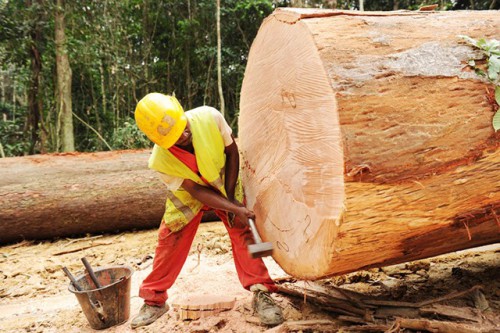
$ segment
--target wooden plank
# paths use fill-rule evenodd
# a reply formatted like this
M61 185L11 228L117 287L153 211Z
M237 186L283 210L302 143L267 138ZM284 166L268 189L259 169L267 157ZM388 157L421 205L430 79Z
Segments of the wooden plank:
M178 314L180 320L194 320L211 316L223 311L231 310L234 306L236 299L236 297L216 295L191 295L179 298L172 303L173 307Z

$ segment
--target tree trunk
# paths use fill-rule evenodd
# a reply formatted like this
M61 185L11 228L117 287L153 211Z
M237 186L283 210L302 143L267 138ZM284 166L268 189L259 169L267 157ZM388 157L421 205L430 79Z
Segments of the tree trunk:
M4 71L0 71L1 78L0 82L1 92L1 103L4 104L5 104L5 83L6 79L4 73Z
M500 241L500 135L493 132L492 123L493 112L486 95L486 88L491 86L466 68L467 60L475 54L456 35L492 39L500 28L499 13L485 11L368 13L316 10L278 9L263 23L251 48L242 88L239 125L239 145L242 151L243 178L248 205L257 215L256 223L263 239L275 245L275 259L288 274L305 279L315 279L362 269L399 263Z
M106 89L105 80L104 59L102 58L101 57L99 65L100 75L100 88L101 92L102 112L103 116L106 117L107 115L107 106ZM103 133L99 115L99 110L96 106L95 108L96 118L98 130L99 133Z
M35 154L35 148L39 140L38 132L42 109L42 100L39 94L40 79L42 67L41 56L39 48L42 38L42 30L40 22L43 22L43 20L41 8L43 8L43 0L36 0L37 5L35 6L31 0L26 2L26 6L31 9L38 8L38 10L34 10L33 26L30 32L30 50L31 76L29 84L28 99L28 113L25 131L29 131L31 135L31 141L29 149L29 154Z
M217 34L217 63L218 85L218 89L220 101L220 111L225 118L225 104L223 92L222 80L221 57L221 40L220 17L220 0L217 0L216 5L217 9L216 10Z
M159 226L164 211L166 195L165 188L155 173L146 167L150 151L121 151L79 154L36 155L24 157L5 158L0 160L0 174L6 175L0 179L0 244L27 239L43 239L100 232L111 232L135 229L141 229Z
M56 55L57 81L57 95L58 119L60 119L60 136L61 148L63 152L70 152L75 150L74 145L73 120L72 107L71 84L71 71L66 43L64 16L64 0L57 0L57 6L55 12L55 33Z
M17 89L17 81L15 67L13 68L12 77L12 120L15 121L16 109L17 109L16 105ZM43 143L42 146L43 148Z

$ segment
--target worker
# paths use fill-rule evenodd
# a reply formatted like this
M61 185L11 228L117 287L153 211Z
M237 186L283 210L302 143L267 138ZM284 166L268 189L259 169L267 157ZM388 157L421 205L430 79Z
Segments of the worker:
M149 93L138 102L135 112L136 125L155 144L149 159L149 168L158 171L161 179L167 186L166 191L167 195L166 208L159 230L152 271L143 281L139 290L139 296L145 300L139 313L131 322L131 328L149 325L168 311L167 291L174 283L186 259L204 211L212 208L227 228L232 244L232 251L238 277L243 287L253 292L252 306L263 324L273 326L283 322L282 311L269 294L277 290L262 259L252 259L247 250L247 244L251 239L251 232L248 225L248 218L255 218L255 214L243 205L243 192L239 176L239 155L237 145L232 135L232 131L220 112L212 107L203 106L185 112L176 97L157 93Z

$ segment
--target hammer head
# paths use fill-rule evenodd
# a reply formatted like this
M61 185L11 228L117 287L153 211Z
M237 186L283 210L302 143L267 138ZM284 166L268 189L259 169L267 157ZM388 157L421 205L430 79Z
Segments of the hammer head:
M259 243L253 244L248 245L248 250L250 254L251 258L259 258L263 257L270 256L273 254L273 247L271 242L263 242Z

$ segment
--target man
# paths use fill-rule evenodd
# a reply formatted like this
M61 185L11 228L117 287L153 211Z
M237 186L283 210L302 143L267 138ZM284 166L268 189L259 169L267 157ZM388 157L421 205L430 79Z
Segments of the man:
M255 218L255 214L243 205L243 193L239 177L239 153L230 128L220 113L216 109L209 107L201 107L185 112L175 97L152 92L139 101L135 111L135 117L137 125L155 145L149 160L149 167L159 172L163 181L167 186L167 196L166 209L159 231L158 243L155 253L152 271L140 286L139 296L146 301L139 313L130 323L133 328L149 325L169 310L167 299L167 291L174 283L186 259L204 210L212 208L225 225L231 238L233 255L238 276L242 286L254 293L252 304L263 324L272 325L280 324L283 320L281 310L268 293L276 291L276 287L270 277L262 259L251 259L247 251L247 241L251 239L251 233L247 223L249 218Z

